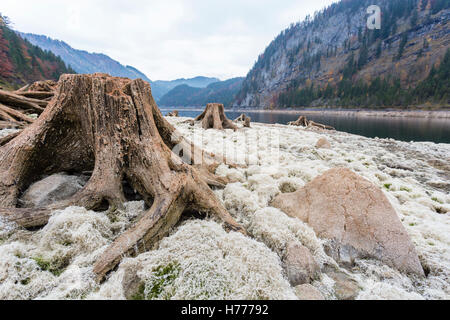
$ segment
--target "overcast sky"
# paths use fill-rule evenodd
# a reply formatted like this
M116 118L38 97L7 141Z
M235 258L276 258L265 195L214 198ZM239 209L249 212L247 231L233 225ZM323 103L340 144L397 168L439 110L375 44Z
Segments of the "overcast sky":
M75 1L61 0L1 0L0 11L12 20L14 29L24 32L47 35L52 38L65 41L74 48L106 54L125 65L131 65L142 71L152 80L165 80L202 75L225 79L238 76L245 76L259 55L274 37L293 22L303 20L307 14L311 14L336 1L332 0L144 0L79 0Z

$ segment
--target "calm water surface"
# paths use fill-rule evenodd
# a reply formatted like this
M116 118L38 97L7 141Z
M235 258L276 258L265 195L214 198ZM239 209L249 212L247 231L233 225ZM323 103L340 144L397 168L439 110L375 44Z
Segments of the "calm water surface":
M382 138L391 138L403 141L428 141L438 143L450 143L450 119L424 118L401 118L366 116L351 117L343 115L307 115L308 119L331 126L341 131L373 138L377 137ZM257 122L271 124L287 124L288 122L297 120L301 112L297 113L253 112L249 111L244 113L252 118L252 122ZM162 108L161 110L164 115L175 109L179 111L181 117L197 117L203 110L184 110L180 108ZM235 119L243 112L237 112L230 111L226 112L228 119Z

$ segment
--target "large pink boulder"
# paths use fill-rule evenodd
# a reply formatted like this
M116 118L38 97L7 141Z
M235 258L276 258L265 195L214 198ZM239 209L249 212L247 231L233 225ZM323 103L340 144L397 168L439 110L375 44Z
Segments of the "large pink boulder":
M280 209L290 216L298 218L311 226L320 238L331 240L327 248L329 254L338 262L352 264L355 258L375 258L403 272L425 275L414 246L411 241L396 212L380 188L348 169L339 168L330 170L318 177L295 193L281 194L272 202L272 206Z

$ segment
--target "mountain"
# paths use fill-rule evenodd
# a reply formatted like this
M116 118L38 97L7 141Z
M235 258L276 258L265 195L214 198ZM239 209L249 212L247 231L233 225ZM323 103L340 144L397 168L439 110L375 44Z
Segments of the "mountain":
M182 85L186 85L193 88L205 88L209 85L213 83L220 82L220 80L216 78L211 78L199 76L194 78L188 79L180 79L169 81L156 81L152 83L152 93L155 99L158 101L165 95L170 91L176 87Z
M3 20L0 15L0 86L10 89L15 89L26 84L41 80L58 80L60 76L65 73L76 73L71 68L66 66L62 59L50 52L45 51L38 47L23 39L19 36L4 23L1 23Z
M165 106L204 106L208 103L215 102L221 103L226 106L230 106L241 86L244 78L235 78L224 81L212 83L205 88L196 88L185 84L179 85L163 96L160 100L160 105Z
M437 82L436 74L446 74L445 58L450 41L449 15L450 0L342 0L315 14L314 18L308 17L301 23L293 24L273 40L248 74L234 102L235 106L248 107L279 108L301 106L404 106L431 103L448 105L450 96L448 80ZM369 16L366 9L371 5L380 5L382 16L381 30L370 30L366 27ZM423 96L420 88L428 87L428 96Z
M63 41L55 40L43 35L38 35L18 32L18 34L29 41L33 44L43 49L51 52L60 57L78 73L83 74L87 74L99 72L103 73L107 73L114 76L131 78L132 79L141 78L146 81L150 82L150 79L144 74L135 68L130 66L125 66L104 54L96 53L90 53L86 51L75 49Z

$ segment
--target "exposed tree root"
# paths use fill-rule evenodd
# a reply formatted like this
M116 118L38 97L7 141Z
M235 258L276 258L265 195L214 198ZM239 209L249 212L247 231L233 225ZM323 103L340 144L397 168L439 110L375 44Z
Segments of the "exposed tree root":
M216 103L211 103L207 105L207 106L204 112L195 119L195 121L202 121L202 125L203 129L215 129L219 130L230 129L237 130L237 128L232 121L227 118L225 114L224 105Z
M144 198L150 208L135 225L115 240L93 266L99 282L119 263L123 256L137 254L150 248L173 228L185 211L194 211L219 217L228 230L247 233L228 213L208 185L223 186L228 181L213 174L221 161L222 156L207 153L193 145L183 137L165 120L152 97L150 85L144 81L115 78L102 74L89 75L65 75L61 77L54 97L40 117L15 138L0 148L0 199L1 215L25 227L46 225L51 211L73 205L95 210L106 202L113 208L121 207L126 200L123 188L124 180ZM25 189L40 177L63 171L80 172L93 171L90 179L83 189L70 198L45 208L28 209L18 208L18 198ZM183 160L171 150L183 150Z

